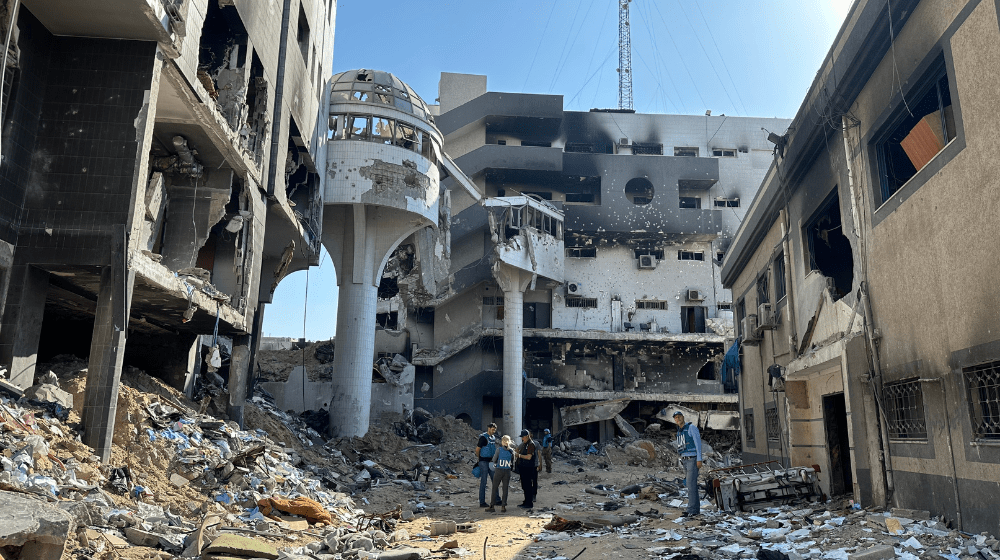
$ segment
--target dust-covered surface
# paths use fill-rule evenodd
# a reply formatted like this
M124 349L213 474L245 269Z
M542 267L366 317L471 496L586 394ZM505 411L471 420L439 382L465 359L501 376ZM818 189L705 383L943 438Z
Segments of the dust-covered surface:
M244 410L244 429L220 416L225 395L216 390L197 403L134 368L123 372L111 462L104 464L79 439L79 413L84 396L86 363L66 356L41 370L56 372L58 386L74 396L72 411L4 394L0 438L4 456L0 487L59 505L73 517L79 529L69 533L63 559L199 557L216 538L228 534L244 537L244 557L251 557L255 546L286 559L371 558L402 548L424 549L430 558L484 557L488 560L572 558L586 547L584 558L785 558L839 558L875 546L891 546L898 558L997 558L998 541L989 535L969 536L950 529L947 520L919 519L921 512L890 512L887 516L852 508L850 502L799 503L752 512L723 513L705 499L699 519L682 517L687 500L670 426L651 426L638 440L619 439L600 446L582 439L558 442L552 472L539 473L539 489L532 511L517 508L524 498L517 475L512 479L506 512L489 512L479 507L479 481L470 475L478 431L452 417L432 418L421 410L378 423L362 438L326 439L300 418L280 411L259 395ZM703 484L713 468L738 463L731 434L707 434L717 450L707 451ZM438 536L440 522L454 522L456 531Z
M290 373L295 367L305 367L309 381L331 381L333 368L334 344L331 340L310 343L301 348L289 350L258 350L255 370L260 375L260 381L284 382L288 380Z

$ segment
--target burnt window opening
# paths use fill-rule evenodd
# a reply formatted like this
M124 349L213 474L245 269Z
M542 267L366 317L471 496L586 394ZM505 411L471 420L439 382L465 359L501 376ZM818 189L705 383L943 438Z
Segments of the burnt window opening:
M567 142L564 148L564 152L577 153L595 153L595 148L594 144L590 143L572 142Z
M922 386L918 378L884 384L883 392L887 421L887 428L890 439L927 440L927 432L924 407Z
M780 252L773 262L773 267L772 267L774 278L775 301L778 302L786 296L787 290L786 281L787 283L784 258L784 253Z
M507 143L506 140L497 140L497 145L504 145L504 147Z
M664 260L664 249L646 248L639 248L634 250L634 258L638 259L643 256L647 255L652 256L659 261Z
M704 261L704 252L700 251L694 251L678 250L678 260L697 261Z
M697 375L697 379L701 380L716 381L716 363L713 361L707 361L700 369Z
M727 149L713 148L712 153L713 157L729 157L733 158L737 157L737 149Z
M646 205L650 204L654 195L654 187L648 179L641 177L631 179L627 182L624 190L626 197L632 204L639 205Z
M632 155L663 155L663 145L655 143L639 143L637 142L632 144Z
M565 247L565 256L568 258L596 258L596 246L585 246L581 247Z
M907 94L908 103L901 103L880 134L876 135L875 148L880 184L880 204L886 201L942 150L957 135L946 66L942 55L911 93Z
M740 298L737 302L734 312L735 315L734 320L736 330L737 338L741 338L744 334L742 331L742 322L746 315L746 307L744 298Z
M674 151L673 155L676 157L699 157L699 147L674 147Z
M757 304L760 305L770 302L769 285L767 270L757 278L756 285Z
M737 197L733 198L716 198L714 201L714 206L718 208L736 208L740 207L740 199Z
M398 281L396 277L391 277L383 276L380 281L377 291L377 298L383 300L387 300L396 296L399 292Z
M297 41L304 63L308 68L309 62L309 49L310 29L303 3L299 2L299 12L297 32Z
M211 98L217 100L230 123L235 129L233 112L238 112L245 98L236 99L237 95L243 91L244 69L247 61L248 35L237 10L234 6L221 7L218 0L210 0L201 32L197 75L199 80Z
M254 50L252 57L248 86L246 92L246 100L245 135L240 129L239 139L244 149L252 155L252 159L258 167L262 165L265 143L268 133L268 84L264 76L264 71L262 63Z
M717 263L721 265L723 263L725 255L725 251L717 251L716 254L716 259Z
M393 330L398 330L398 311L392 311L385 313L376 313L376 329ZM390 354L390 359L393 357Z
M701 209L701 197L685 196L679 196L679 208L686 209Z
M433 324L435 312L433 307L423 307L415 309L413 316L416 323L421 324Z
M565 194L565 203L590 204L600 204L601 181L601 177L569 176L565 176L563 180L562 190Z
M551 201L553 198L553 193L550 191L522 191L523 195L543 200Z
M986 440L993 441L1000 440L1000 361L994 361L969 367L963 368L969 406L970 417L974 440Z
M745 440L748 447L755 447L755 432L754 413L753 409L745 409L743 415L743 431L745 436Z
M567 296L565 301L567 308L597 308L597 299L578 296Z
M706 307L702 306L681 306L681 315L682 333L702 333L706 332Z
M804 227L804 231L809 252L810 270L816 270L832 280L831 292L835 301L851 292L853 281L853 255L850 242L843 233L839 200L839 196L835 187L833 193L822 205Z
M551 147L551 142L543 141L535 141L521 140L521 146L526 147Z

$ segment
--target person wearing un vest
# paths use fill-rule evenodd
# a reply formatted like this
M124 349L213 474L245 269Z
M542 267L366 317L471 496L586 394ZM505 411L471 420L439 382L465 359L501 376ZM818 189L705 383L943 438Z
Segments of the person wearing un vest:
M494 469L491 467L490 462L496 451L496 435L497 427L495 423L490 423L487 428L486 432L480 434L476 448L476 452L480 474L480 482L479 497L480 507L486 508L491 506L486 501L487 477L491 482L494 478Z
M526 429L522 429L520 435L522 442L520 446L518 446L515 458L520 461L518 467L518 471L524 496L524 503L517 506L524 509L529 509L533 508L533 503L537 493L537 472L536 468L538 459L538 447L532 439L530 431Z
M552 472L552 451L554 439L549 428L545 428L544 431L544 435L542 439L541 446L542 447L541 454L544 461L547 474ZM541 470L541 461L539 461L538 468L539 473Z
M504 435L501 439L500 445L493 456L492 461L495 465L495 472L492 484L490 507L485 511L490 512L495 512L495 506L499 503L501 506L501 512L505 513L508 495L509 485L515 452L511 439L509 435ZM502 502L500 499L499 491L502 485Z
M678 428L676 444L680 453L682 463L686 471L686 482L689 500L688 506L685 512L686 516L696 516L700 514L700 495L698 485L699 469L703 466L702 455L702 442L698 427L690 422L686 422L682 413L678 411L673 414L673 420Z

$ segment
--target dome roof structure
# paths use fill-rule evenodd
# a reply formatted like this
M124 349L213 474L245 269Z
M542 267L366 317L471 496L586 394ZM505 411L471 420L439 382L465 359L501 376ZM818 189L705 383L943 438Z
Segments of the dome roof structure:
M430 121L431 117L426 104L409 86L390 73L382 71L360 69L335 74L331 81L331 104L347 102L359 102L380 105L387 105L414 115L423 120Z

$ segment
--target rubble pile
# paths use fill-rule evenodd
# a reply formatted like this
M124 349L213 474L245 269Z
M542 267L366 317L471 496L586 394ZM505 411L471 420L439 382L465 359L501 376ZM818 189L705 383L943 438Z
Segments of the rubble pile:
M260 381L287 381L293 368L305 366L309 381L328 381L332 380L334 349L334 343L329 341L321 341L306 344L302 347L291 350L283 349L270 350L261 348L257 353L256 362Z

